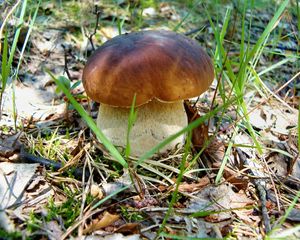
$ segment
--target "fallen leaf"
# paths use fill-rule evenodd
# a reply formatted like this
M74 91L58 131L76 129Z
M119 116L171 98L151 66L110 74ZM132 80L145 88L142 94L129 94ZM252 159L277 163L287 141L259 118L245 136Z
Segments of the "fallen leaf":
M187 192L191 193L197 191L201 189L211 183L208 177L207 176L202 178L196 183L188 183L184 182L179 185L179 192Z
M50 240L55 240L60 239L64 232L62 230L60 225L55 221L49 221L51 222L47 222L44 224L44 228L47 232L47 234Z
M243 176L236 171L233 170L228 167L225 166L223 174L223 176L226 180L226 181L230 183L234 186L239 190L243 190L247 189L248 183L249 183L249 179ZM213 164L213 168L218 169L221 167L221 162L217 162Z
M65 111L65 104L53 105L53 101L56 96L53 91L40 88L40 86L36 85L32 85L29 87L22 85L16 85L15 90L15 94L16 98L15 101L16 109L18 109L18 120L27 119L31 119L31 121L44 120L48 119L48 117L54 115L58 114L62 115ZM3 111L7 114L12 117L13 115L12 108L13 102L11 89L8 89L5 93L3 97Z
M140 227L139 223L127 223L123 225L114 231L117 233L123 233L127 235L138 234L140 233Z
M212 161L215 162L221 162L223 160L225 153L225 148L224 143L216 139L213 139L213 140L208 146L205 150L205 154L207 154Z
M6 162L2 162L0 165L0 208L3 209L7 208L17 203L21 200L23 193L26 187L34 176L36 171L40 164L18 164Z
M277 133L288 135L290 131L289 129L292 127L297 125L297 115L298 115L297 111L292 112L288 111L284 111L278 107L274 107L269 105L263 105L259 107L261 108L256 109L250 113L249 118L251 125L255 127L256 128L263 130L268 129ZM285 109L287 108L282 108Z
M200 124L200 125L192 130L192 143L194 147L202 147L207 139L208 139L208 126L204 124ZM188 117L188 121L189 123L201 117L197 110L191 106L190 102L186 101L185 100L184 104L186 112Z
M254 203L251 199L247 198L247 196L242 192L237 193L232 190L232 186L229 184L223 184L218 186L207 186L197 194L195 199L191 200L187 208L195 215L201 215L206 216L205 220L215 222L219 222L223 221L227 219L231 219L231 211L239 208L243 208Z
M20 131L19 133L9 136L3 139L0 139L0 157L7 158L11 157L15 154L19 152L21 144L19 141L19 139L22 133Z
M94 219L90 225L85 229L84 228L83 234L85 234L101 229L109 226L118 220L120 217L119 215L111 214L110 213L106 211L101 218L102 219Z

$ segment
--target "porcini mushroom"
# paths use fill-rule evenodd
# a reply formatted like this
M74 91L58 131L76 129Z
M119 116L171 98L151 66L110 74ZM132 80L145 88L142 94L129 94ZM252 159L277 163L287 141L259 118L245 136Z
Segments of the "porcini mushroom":
M151 30L124 34L113 38L99 47L89 59L83 71L83 85L88 96L93 100L100 103L97 121L97 125L114 145L125 147L129 112L134 96L136 95L137 118L130 133L131 154L138 157L171 135L188 126L187 118L182 100L198 96L208 89L214 77L213 67L209 57L196 41L182 35L168 31L159 31ZM180 136L161 150L173 149L177 145L184 144L184 136Z

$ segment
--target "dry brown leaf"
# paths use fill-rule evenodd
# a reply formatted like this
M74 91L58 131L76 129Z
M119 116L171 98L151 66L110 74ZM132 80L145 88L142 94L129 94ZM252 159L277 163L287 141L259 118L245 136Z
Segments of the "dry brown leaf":
M98 185L94 184L92 184L91 187L90 192L93 197L97 198L102 199L104 195L101 189Z
M90 225L85 229L84 228L83 234L85 234L101 229L109 226L118 220L120 217L119 215L111 214L110 213L106 211L101 218L102 219L94 219Z
M264 130L265 129L269 129L274 132L288 135L290 131L290 127L298 125L297 124L297 115L298 115L297 111L292 112L288 112L283 110L278 107L276 107L268 105L263 105L259 108L252 111L249 117L250 119L250 123L256 128ZM287 108L282 108L285 109Z
M221 162L223 160L225 153L225 147L224 143L216 139L212 139L214 140L208 146L205 151L205 152L209 157L211 159L215 162Z
M206 186L211 183L210 182L209 178L207 176L202 178L196 183L188 183L184 182L179 185L179 192L187 192L191 193L197 191L201 189L205 186Z
M20 131L19 133L9 136L8 136L4 139L0 139L0 157L9 159L11 157L15 154L19 152L21 144L19 141L19 139L22 133Z
M240 209L242 210L237 210L233 211L237 216L239 219L248 224L251 224L251 226L257 226L260 221L261 221L261 217L259 216L255 216L251 213L253 213L253 210L251 209Z
M123 233L127 235L135 234L139 234L140 232L140 227L139 223L127 223L118 228L115 232L118 233Z
M191 201L187 208L193 213L203 211L215 211L220 213L212 214L205 218L207 221L220 222L232 218L231 213L231 209L243 208L249 205L253 204L253 201L246 196L244 192L237 193L233 191L231 184L223 184L218 186L213 186L211 185L206 187L197 194L195 199L191 200ZM227 210L229 211L222 211Z
M228 182L235 186L236 188L240 190L244 190L247 188L249 181L249 179L244 177L237 172L225 166L223 174L223 176L226 180ZM213 168L219 169L221 166L221 162L215 162L217 163L213 163Z
M194 147L202 147L205 142L208 138L208 126L204 124L202 124L192 130L192 143ZM197 110L198 109L193 108L189 102L185 100L184 104L186 112L188 117L188 121L189 123L201 117Z

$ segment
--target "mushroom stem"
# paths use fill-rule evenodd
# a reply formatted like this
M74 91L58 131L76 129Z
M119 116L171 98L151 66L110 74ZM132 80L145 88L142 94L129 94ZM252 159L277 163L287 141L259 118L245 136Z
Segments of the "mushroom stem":
M171 135L174 134L183 128L187 126L188 122L185 110L183 105L183 101L179 101L171 103L165 103L154 100L137 108L137 118L130 133L131 156L140 156ZM113 107L104 104L100 104L97 121L97 125L114 145L124 147L126 146L126 138L128 126L128 120L130 109L126 108ZM173 149L178 145L183 145L185 136L181 135L159 151L163 152L169 149Z

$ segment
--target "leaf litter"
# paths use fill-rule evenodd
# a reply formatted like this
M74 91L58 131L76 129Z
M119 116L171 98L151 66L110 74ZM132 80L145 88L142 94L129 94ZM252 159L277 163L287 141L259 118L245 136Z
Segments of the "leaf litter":
M66 22L57 20L54 16L67 14L43 3L40 10L49 15L49 26L42 25L48 31L36 31L30 40L32 44L25 62L26 70L20 69L19 80L14 87L18 117L18 123L24 130L22 135L15 134L12 107L12 87L5 91L1 129L0 157L1 161L0 188L1 212L1 227L8 231L20 231L25 229L17 222L29 223L33 214L39 230L51 239L55 239L86 235L85 239L154 239L167 210L170 196L173 192L182 155L180 151L169 152L146 161L137 172L145 192L142 198L131 184L128 174L112 161L103 148L97 148L94 144L95 140L78 115L67 105L64 96L55 92L56 87L43 69L48 68L57 75L66 76L65 67L65 46L69 46L71 51L67 58L68 68L74 83L81 78L81 72L87 52L92 50L87 38L81 40L76 33L80 25L87 29L95 22L94 16L85 20L76 17ZM264 147L262 155L258 155L251 139L246 131L240 131L233 140L233 147L223 173L222 183L216 186L214 180L226 155L226 151L233 132L231 124L238 119L235 108L227 108L226 118L221 118L221 114L193 131L194 152L199 151L207 139L218 131L200 157L186 167L190 169L179 186L179 196L165 229L166 233L180 236L221 238L229 234L233 237L259 239L264 229L260 198L254 183L258 179L267 192L266 211L277 221L292 201L296 191L300 191L299 178L300 166L297 145L297 135L296 130L298 113L275 99L257 107L265 98L249 92L249 97L252 101L249 108L253 110L249 115L250 123L260 136L260 141ZM124 20L123 33L132 29L130 25L138 24L144 29L161 25L161 19L167 19L171 23L162 27L170 30L189 13L186 9L177 9L178 5L165 2L159 4L158 8L147 8L142 12L144 19L138 22L122 6L126 1L119 1L119 14ZM118 28L111 25L110 20L118 16L113 5L103 2L100 28L96 33L95 44L99 45L103 42L118 34ZM62 164L60 170L46 170L37 164L19 163L15 160L20 152L20 144L25 146L26 151ZM196 118L209 111L216 85L201 97L205 100L186 102L192 112L192 118ZM51 216L52 212L67 203L70 198L80 205L67 206L65 211L79 209L73 223L68 226L62 212L58 215ZM131 186L127 190L111 198L91 212L91 208L105 197L125 186ZM295 40L281 41L277 50L284 54L287 48L291 49L296 48ZM287 95L283 99L294 108L298 108L297 91L294 95L280 92ZM293 223L299 221L299 205L297 204L286 218ZM274 71L261 76L273 92L272 81L278 72ZM81 104L90 111L92 116L96 116L96 108L83 98L78 98ZM214 40L202 35L196 36L200 42L211 47ZM76 180L71 169L79 167L83 170L82 180ZM189 20L179 30L193 29L200 24ZM271 63L267 53L263 53L260 69ZM265 13L258 18L258 23L270 21L270 13ZM283 71L285 80L290 79L289 70L294 63L289 63ZM91 13L91 4L83 5L83 12ZM292 227L292 223L284 223L282 230ZM253 28L260 32L260 26L254 24ZM289 29L292 24L288 24L280 28ZM79 86L78 95L83 93L82 86ZM82 130L82 138L77 136L78 130ZM212 28L208 27L202 30L208 32ZM53 201L52 209L48 200ZM76 7L69 3L65 3L71 7ZM203 26L206 20L200 22ZM287 91L293 91L290 86ZM56 131L57 136L51 135ZM51 25L55 27L47 29Z

